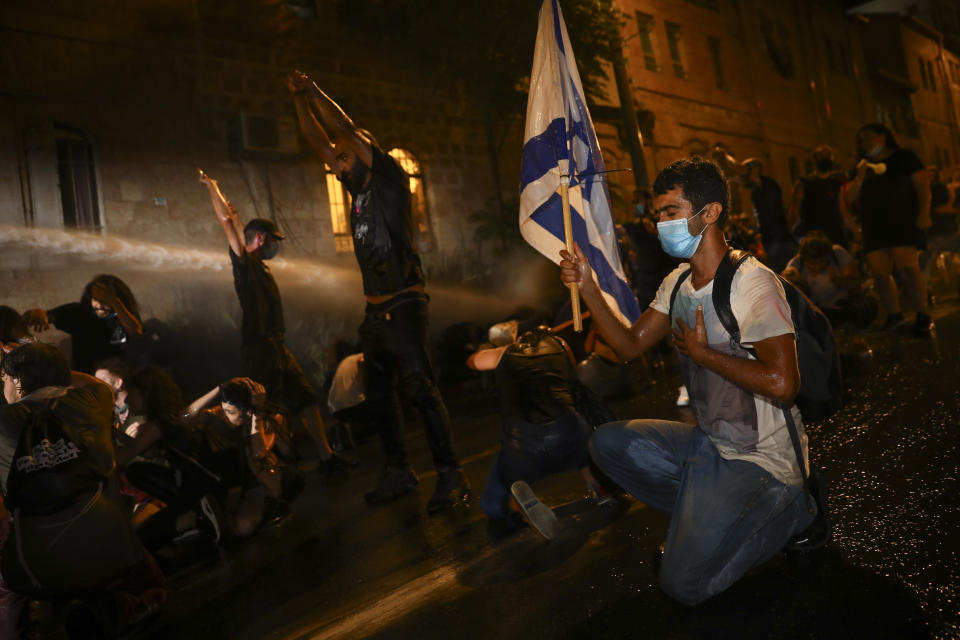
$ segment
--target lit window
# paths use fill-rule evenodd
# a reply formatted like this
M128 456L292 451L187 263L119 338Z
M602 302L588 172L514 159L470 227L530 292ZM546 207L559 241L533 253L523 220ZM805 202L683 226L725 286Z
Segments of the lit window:
M686 76L680 49L680 26L674 23L669 22L665 22L668 46L672 61L675 76L679 78L685 78Z
M332 226L337 253L347 253L353 251L353 241L349 218L349 196L343 184L339 181L334 173L326 172L326 181Z
M427 208L422 170L420 164L412 153L404 149L394 148L387 153L397 161L409 178L409 187L411 194L411 212L414 229L414 238L418 251L424 251L430 249L433 244L432 235Z

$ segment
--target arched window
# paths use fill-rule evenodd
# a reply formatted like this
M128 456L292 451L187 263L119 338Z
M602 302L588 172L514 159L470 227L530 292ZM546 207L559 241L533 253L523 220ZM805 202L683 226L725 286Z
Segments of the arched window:
M95 156L93 143L86 134L72 127L57 123L55 127L56 150L64 227L91 230L96 230L102 228L102 222Z
M326 171L326 182L333 234L334 234L336 253L345 253L353 251L353 241L349 218L349 209L350 197L344 185L339 181L334 173Z
M420 164L412 153L407 150L399 148L393 148L387 153L398 162L403 170L408 174L411 197L412 218L415 244L418 250L423 251L431 249L433 245L432 233L428 215L422 170Z

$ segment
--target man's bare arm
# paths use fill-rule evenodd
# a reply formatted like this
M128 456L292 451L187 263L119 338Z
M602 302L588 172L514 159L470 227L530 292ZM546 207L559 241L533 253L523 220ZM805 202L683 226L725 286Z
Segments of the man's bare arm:
M696 310L696 325L690 329L682 320L678 320L678 328L674 329L674 343L680 353L691 357L694 361L746 390L765 396L782 403L792 403L800 388L800 378L795 341L793 334L786 334L765 339L755 343L753 347L757 360L750 360L726 354L709 347L703 318L702 306Z
M343 110L312 81L304 74L297 70L288 75L288 86L295 96L300 96L309 107L311 119L330 142L336 142L342 139L367 167L372 167L373 157L371 143L361 134L356 126ZM306 123L301 118L301 126L307 125L313 131L309 118ZM326 163L325 151L318 150ZM300 107L298 106L298 118L300 115ZM332 145L329 153L333 154ZM301 98L297 97L298 104ZM320 118L315 119L314 114Z
M243 227L236 209L223 195L216 180L209 177L202 170L198 169L201 183L207 186L214 210L226 236L229 245L235 256L243 256L245 249Z
M632 327L627 327L612 313L592 275L592 268L579 246L574 244L575 257L565 250L561 251L561 280L567 285L574 283L579 285L581 295L591 312L594 323L606 342L624 362L637 358L668 334L670 326L668 315L648 308Z

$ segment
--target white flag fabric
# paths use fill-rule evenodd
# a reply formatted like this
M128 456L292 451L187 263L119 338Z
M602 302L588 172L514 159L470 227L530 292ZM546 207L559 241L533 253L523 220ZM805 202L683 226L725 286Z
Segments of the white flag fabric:
M638 304L624 274L620 259L603 162L598 142L586 104L579 75L558 0L543 0L541 4L527 110L521 169L519 230L527 242L546 257L559 264L559 251L565 248L560 183L561 175L570 174L569 197L574 238L590 262L607 303L622 322L631 326L640 315Z

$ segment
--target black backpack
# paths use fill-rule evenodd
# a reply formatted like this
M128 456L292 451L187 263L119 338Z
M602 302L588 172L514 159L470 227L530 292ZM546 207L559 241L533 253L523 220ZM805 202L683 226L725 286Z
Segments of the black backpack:
M84 443L75 440L66 428L61 418L55 411L59 397L40 408L28 408L29 414L20 435L7 480L7 489L4 501L11 512L18 509L25 515L45 515L57 512L69 505L80 496L94 492L103 479L95 472Z
M797 339L798 364L801 377L801 388L795 400L805 423L813 423L831 417L842 405L842 381L839 354L830 323L826 316L803 292L790 282L778 276L783 287L791 312ZM744 251L730 249L719 264L713 282L712 301L719 320L735 342L740 345L740 328L730 305L730 293L733 276L738 268L751 254ZM690 274L688 269L679 278L672 292L670 302L671 308L681 285Z
M842 382L839 355L830 322L819 308L793 284L777 275L783 287L791 312L797 339L798 364L801 377L801 388L795 400L805 422L810 423L830 417L842 406ZM811 513L816 509L816 517L810 526L792 539L787 548L796 551L808 551L822 547L831 539L832 529L828 505L828 477L822 469L811 466L811 472L808 476L797 429L789 406L782 406L783 411L804 484L810 497L809 506ZM737 269L752 254L731 248L725 255L718 266L713 282L712 301L719 319L733 341L755 356L753 349L741 346L739 325L732 311L730 300L732 280ZM678 279L670 297L670 311L682 284L692 272L688 269Z

